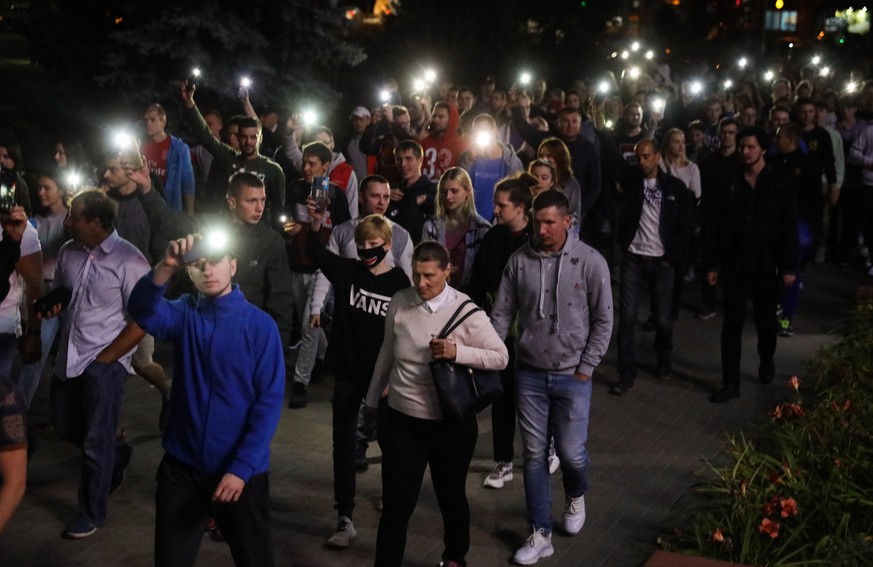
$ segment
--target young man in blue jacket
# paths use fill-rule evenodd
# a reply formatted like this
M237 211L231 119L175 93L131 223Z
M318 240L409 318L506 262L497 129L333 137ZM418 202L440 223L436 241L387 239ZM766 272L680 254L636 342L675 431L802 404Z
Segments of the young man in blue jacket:
M164 259L135 285L128 308L133 319L156 338L173 341L175 348L174 375L168 421L163 441L165 452L157 474L155 541L155 566L194 565L208 518L212 513L229 545L236 566L274 566L269 509L269 447L280 417L284 394L285 372L282 344L276 324L266 313L249 303L231 280L236 270L236 259L227 248L208 249L200 258L186 265L183 259L195 244L193 235L171 242ZM173 301L163 298L167 283L185 266L199 294L187 294Z

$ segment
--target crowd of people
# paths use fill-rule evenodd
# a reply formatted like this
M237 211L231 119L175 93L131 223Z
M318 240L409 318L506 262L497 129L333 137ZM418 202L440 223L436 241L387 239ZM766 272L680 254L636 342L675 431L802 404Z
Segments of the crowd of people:
M869 266L866 243L873 242L873 120L873 81L856 94L833 91L825 83L776 78L763 96L755 81L739 81L736 88L659 80L643 75L610 83L578 81L565 90L539 80L503 89L486 76L477 89L445 83L403 98L394 89L379 107L354 106L338 140L328 125L307 124L295 113L284 123L271 107L258 113L246 92L241 92L241 115L231 117L197 106L195 85L182 82L177 99L183 119L170 135L165 108L155 102L143 110L140 143L107 147L95 167L79 140L57 140L38 170L27 171L15 140L1 140L0 404L5 435L0 440L0 532L23 496L27 459L26 415L56 344L50 387L52 425L83 453L76 512L62 535L79 540L106 526L108 497L120 486L132 457L119 416L127 374L137 374L154 385L162 400L158 422L165 452L156 477L155 565L193 565L206 526L218 528L238 565L273 566L269 503L269 446L284 407L303 411L314 374L333 382L333 477L337 526L326 545L347 548L357 534L354 522L356 472L366 470L368 445L374 438L382 449L382 511L376 544L376 566L402 565L407 529L428 466L444 522L443 566L463 566L470 546L470 514L465 485L478 434L477 417L445 419L429 364L443 359L481 370L499 370L504 393L491 407L494 467L482 484L496 490L513 480L515 426L521 433L528 538L512 558L527 566L553 554L550 475L561 470L565 501L563 531L572 535L583 529L589 464L586 447L592 378L611 342L614 283L618 294L617 378L608 392L627 396L635 385L639 308L648 303L659 380L672 375L672 333L685 283L700 285L695 317L708 320L721 310L722 387L708 399L722 404L740 396L741 337L748 299L753 302L761 383L774 380L777 337L793 336L805 265L812 261ZM173 345L173 380L153 358L156 339ZM461 323L444 339L439 330L466 311Z

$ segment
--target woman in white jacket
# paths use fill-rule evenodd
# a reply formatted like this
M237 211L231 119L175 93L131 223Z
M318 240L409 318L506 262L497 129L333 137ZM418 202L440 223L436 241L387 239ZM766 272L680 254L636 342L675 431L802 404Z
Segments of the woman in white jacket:
M443 565L463 566L470 543L470 513L465 491L466 479L478 435L476 415L456 422L443 419L429 363L433 360L452 360L476 369L502 370L508 362L508 351L483 311L478 311L465 320L445 339L434 339L460 307L459 319L476 305L461 305L470 297L447 284L452 270L447 249L435 242L425 240L414 249L412 262L414 287L395 293L387 309L385 333L366 400L367 408L376 408L381 398L387 397L387 403L379 410L378 439L382 452L383 509L377 537L375 565L382 567L400 566L403 562L408 522L415 508L425 469L429 466L434 488L443 518L444 538Z

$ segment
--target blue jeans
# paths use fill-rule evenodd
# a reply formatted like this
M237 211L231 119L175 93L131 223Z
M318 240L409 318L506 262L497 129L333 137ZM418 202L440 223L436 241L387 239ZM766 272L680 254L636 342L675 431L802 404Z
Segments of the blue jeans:
M571 374L558 374L532 368L519 364L516 371L516 398L524 455L524 481L528 523L535 529L543 529L548 533L552 532L550 478L547 461L551 436L554 436L557 455L560 460L564 490L567 496L575 498L584 494L588 487L588 475L589 461L586 448L591 396L591 381L582 382Z
M655 348L658 358L658 364L669 366L672 347L672 318L671 313L674 278L673 269L660 258L643 256L627 252L624 257L621 266L618 348L618 368L620 379L631 383L637 374L634 339L640 302L646 286L651 290L652 312L655 317Z
M17 384L21 394L24 397L26 405L29 407L37 391L45 365L47 361L53 343L56 336L59 331L61 322L61 316L57 316L49 319L43 319L41 327L41 343L42 353L39 361L29 364L22 365L18 378Z
M127 371L121 363L92 362L80 376L63 380L53 376L50 392L53 424L59 435L82 449L83 461L78 493L78 516L101 528L105 523L110 486L118 448L115 440Z

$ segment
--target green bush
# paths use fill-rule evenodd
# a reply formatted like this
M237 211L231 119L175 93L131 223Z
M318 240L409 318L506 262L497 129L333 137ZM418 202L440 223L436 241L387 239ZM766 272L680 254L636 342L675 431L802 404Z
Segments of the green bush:
M768 420L760 426L752 440L740 434L730 437L719 459L707 463L714 476L695 491L703 504L688 511L688 527L660 540L663 548L741 563L765 566L825 565L830 566L873 565L873 303L862 303L847 326L840 341L821 350L809 364L810 378L805 381L793 376L788 384L789 398L771 410Z

